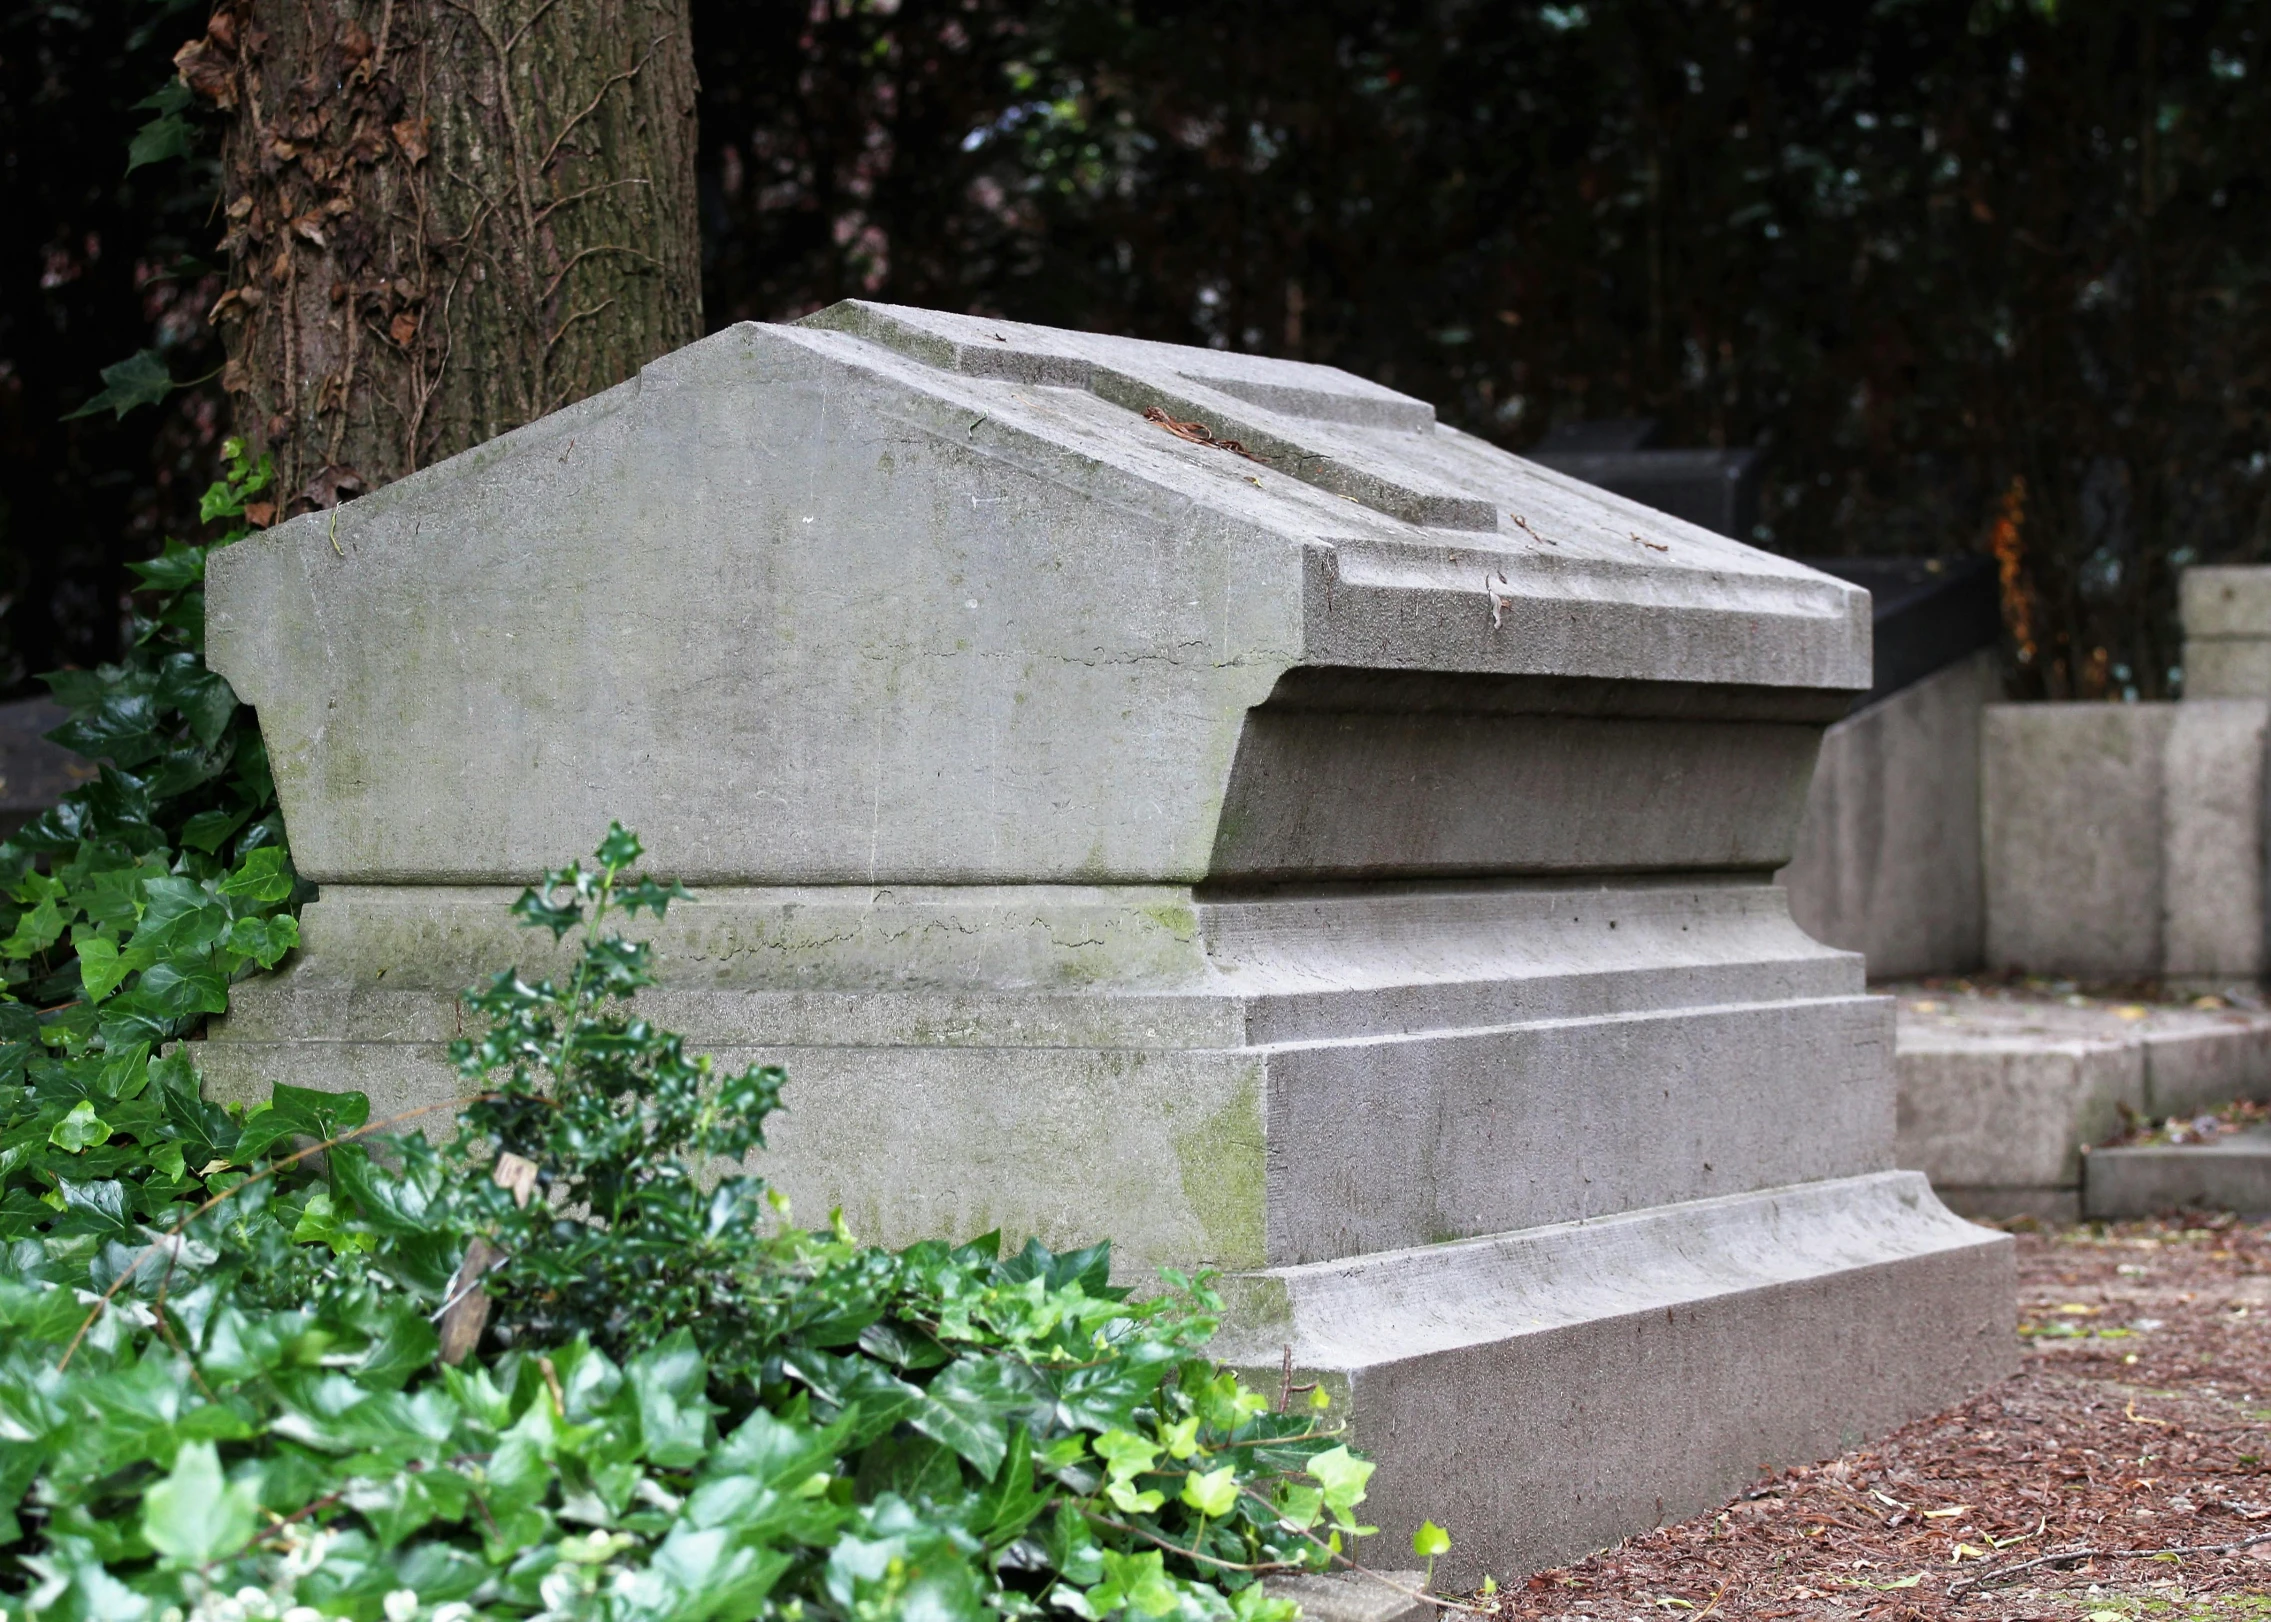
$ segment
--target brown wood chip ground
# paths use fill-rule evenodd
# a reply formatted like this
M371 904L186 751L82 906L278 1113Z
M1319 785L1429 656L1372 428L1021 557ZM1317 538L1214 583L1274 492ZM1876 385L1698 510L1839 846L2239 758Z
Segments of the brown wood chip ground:
M2271 1620L2271 1314L2271 1225L2205 1217L2019 1234L2022 1373L1959 1407L1826 1464L1779 1473L1720 1509L1648 1534L1580 1563L1513 1582L1487 1602L1499 1618L1691 1618L2056 1619L2060 1622L2123 1622L2132 1617ZM2265 1539L2227 1553L2089 1558L1994 1576L2021 1563L2077 1549L2129 1551L2240 1544Z

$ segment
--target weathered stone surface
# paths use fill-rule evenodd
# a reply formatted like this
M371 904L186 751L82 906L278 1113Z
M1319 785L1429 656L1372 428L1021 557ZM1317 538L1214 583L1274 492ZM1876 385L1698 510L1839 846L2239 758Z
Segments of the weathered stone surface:
M2100 977L2157 974L2163 964L2163 761L2178 705L2063 704L2059 705L1990 705L1985 712L1982 748L1982 850L1986 905L1986 950L1988 967Z
M800 327L738 326L651 365L635 380L309 523L287 525L215 556L210 658L260 711L301 868L320 882L484 882L531 874L617 817L643 830L660 864L701 883L1193 882L1212 875L1376 876L1624 867L1778 866L1788 855L1826 694L1868 685L1864 594L1435 427L1430 407L1325 368L851 304ZM1676 739L1647 707L1600 692L1605 683L1744 687ZM1150 405L1240 439L1267 463L1183 442L1137 414ZM1537 781L1508 777L1514 749L1539 757Z
M2082 1195L2084 1215L2108 1220L2142 1217L2184 1209L2226 1210L2252 1215L2271 1213L2271 1132L2257 1131L2236 1134L2210 1143L2175 1146L2142 1146L2097 1150L2087 1157Z
M2151 1118L2183 1114L2238 1098L2271 1098L2271 1014L2045 997L1972 996L1900 988L1897 1036L1900 1084L1896 1162L1929 1175L1936 1191L1955 1209L1974 1216L2075 1217L2084 1180L2084 1149L2120 1131L2123 1109Z
M2271 701L2223 699L2167 704L2053 704L1989 706L1982 745L1982 833L1989 967L2100 978L2161 978L2208 984L2252 982L2266 967L2264 786Z
M1237 1325L1223 1351L1266 1377L1290 1344L1297 1367L1315 1371L1403 1455L1420 1453L1435 1463L1422 1475L1382 1466L1367 1513L1398 1530L1428 1517L1453 1530L1454 1546L1437 1571L1447 1588L1558 1561L1724 1500L1769 1468L1854 1445L1944 1401L1943 1392L2005 1378L2016 1366L2013 1260L2007 1241L1951 1216L1914 1173L1883 1173L1843 1182L1703 1202L1388 1255L1278 1270L1232 1282ZM1456 1528L1512 1521L1496 1546L1461 1546ZM1444 1404L1445 1389L1489 1391L1490 1400L1470 1408Z
M2189 700L2175 707L2164 756L2162 974L2177 981L2255 982L2266 969L2265 806L2266 739L2271 730L2271 700Z
M1437 1608L1414 1596L1425 1591L1425 1571L1389 1571L1376 1574L1358 1573L1321 1574L1266 1579L1264 1585L1271 1594L1295 1600L1308 1622L1425 1622L1437 1615Z
M2180 612L2185 634L2185 694L2188 699L2271 699L2271 570L2258 566L2193 566L2183 571L2179 580Z
M1943 1028L1904 1026L1899 1051L1901 1083L1897 1161L1926 1172L1945 1199L1976 1207L1975 1194L2017 1189L2073 1190L2079 1185L2079 1149L2120 1129L2122 1106L2141 1113L2147 1105L2143 1046L2126 1036L2023 1028Z
M289 973L244 989L202 1050L211 1090L243 1097L278 1079L367 1088L381 1110L450 1097L455 988L510 960L541 970L551 948L506 920L511 889L623 820L648 837L655 867L704 887L656 929L664 978L643 1007L727 1063L781 1059L790 1088L765 1167L810 1219L839 1203L864 1237L1116 1238L1121 1276L1209 1262L1261 1281L1350 1264L1368 1281L1338 1320L1392 1352L1418 1292L1474 1316L1475 1336L1344 1381L1393 1541L1433 1509L1476 1572L1578 1553L1772 1457L1812 1457L1944 1401L1999 1368L2010 1316L2008 1242L1956 1224L1923 1193L1884 1204L1893 1138L1890 1015L1852 957L1806 938L1769 876L1789 858L1820 731L1870 679L1866 599L1848 587L1560 477L1436 424L1427 405L1323 368L851 304L793 328L741 326L658 362L633 383L340 509L219 553L209 604L215 662L259 709L301 866L324 885ZM1543 1443L1545 1414L1630 1414L1630 1436L1599 1454ZM1540 1239L1676 1208L1646 1246ZM1566 1256L1567 1272L1440 1274L1441 1257ZM1238 441L1259 460L1171 434L1146 409ZM1509 1404L1509 1372L1535 1348L1553 1351L1527 1395ZM1304 1333L1303 1366L1333 1379L1356 1370ZM1509 1455L1480 1448L1494 1424L1531 1438ZM1557 1337L1521 1338L1559 1291ZM1687 1410L1760 1417L1697 1429Z
M1981 711L2000 691L1996 654L1983 651L1954 664L1827 728L1792 862L1778 877L1790 892L1792 916L1817 940L1863 954L1873 979L1960 972L1979 966L1985 949L1980 849Z

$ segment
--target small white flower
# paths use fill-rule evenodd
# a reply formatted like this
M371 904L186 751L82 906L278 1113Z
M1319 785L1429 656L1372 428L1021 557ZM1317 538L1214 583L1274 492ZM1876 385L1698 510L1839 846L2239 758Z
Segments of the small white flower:
M451 1601L437 1608L432 1614L431 1622L470 1622L474 1615L473 1607L466 1601Z
M420 1607L419 1596L414 1590L400 1589L387 1594L382 1603L383 1612L389 1622L413 1622Z
M284 1612L280 1622L325 1622L322 1613L313 1606L297 1605Z

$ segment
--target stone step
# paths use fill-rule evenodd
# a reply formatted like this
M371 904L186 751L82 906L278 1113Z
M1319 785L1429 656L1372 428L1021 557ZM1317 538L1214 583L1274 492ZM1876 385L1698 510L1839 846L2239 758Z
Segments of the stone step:
M2182 1209L2233 1211L2249 1215L2271 1213L2271 1129L2254 1129L2202 1144L2146 1145L2099 1149L2083 1157L2082 1214L2092 1218L2115 1219L2147 1216Z
M1269 1388L1289 1358L1297 1381L1320 1381L1378 1469L1365 1510L1397 1549L1425 1517L1453 1530L1454 1544L1435 1575L1452 1592L1498 1574L1547 1568L1728 1499L1769 1469L1830 1457L1932 1409L1936 1392L1977 1389L2004 1377L2014 1366L2011 1240L1953 1217L1915 1173L1890 1172L1220 1279L1229 1313L1213 1352Z
M2146 1119L2187 1114L2237 1098L2271 1098L2271 1013L2230 1007L2216 1009L2026 991L1958 991L1895 984L1884 988L1896 996L1899 1085L1896 1164L1925 1172L1948 1205L1968 1215L2071 1221L2081 1214L2083 1149L2121 1131L2124 1109Z

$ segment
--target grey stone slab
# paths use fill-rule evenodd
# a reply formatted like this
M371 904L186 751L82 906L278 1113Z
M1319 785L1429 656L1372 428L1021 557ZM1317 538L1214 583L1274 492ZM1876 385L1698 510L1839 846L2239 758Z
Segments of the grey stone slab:
M1792 914L1814 938L1864 955L1873 978L1966 972L1983 961L1985 928L1980 845L1981 711L1999 693L2000 675L1995 653L1977 653L1899 691L1827 729L1791 862L1778 876L1790 893Z
M1310 1622L1427 1622L1439 1609L1416 1596L1425 1592L1426 1573L1421 1571L1383 1571L1376 1574L1353 1572L1270 1578L1263 1583L1269 1594L1294 1600Z
M807 1212L842 1205L863 1235L892 1244L1001 1227L1061 1244L1111 1231L1131 1278L1163 1265L1263 1266L1385 1249L1871 1170L1890 1158L1890 1002L1860 994L1858 963L1796 932L1771 886L1349 895L1153 908L1154 919L1189 919L1205 943L1171 994L1127 982L995 999L899 984L866 997L721 989L790 909L813 938L857 934L856 910L738 893L676 906L665 924L638 927L662 948L665 982L643 1004L723 1064L782 1063L790 1073L787 1106L763 1169ZM497 891L372 895L334 892L307 910L308 951L286 976L246 985L201 1051L212 1091L239 1099L323 1070L370 1093L383 1115L454 1097L445 1044L463 1031L446 989L517 958L526 974L555 968L543 942L513 927ZM1060 915L1029 909L1014 937L1077 938L1086 897ZM875 1133L874 1121L920 1119L919 1133Z
M2259 566L2192 566L2179 576L2179 606L2185 637L2184 663L2186 699L2271 699L2271 571Z
M1894 1173L1266 1274L1233 1282L1239 1324L1226 1353L1270 1379L1288 1346L1296 1367L1353 1406L1356 1440L1381 1461L1365 1511L1398 1548L1424 1517L1453 1530L1454 1546L1436 1571L1448 1589L1562 1562L1719 1502L1756 1480L1758 1469L1814 1461L1843 1451L2016 1369L2012 1241L1951 1217L1916 1175ZM1444 1388L1489 1390L1490 1401L1467 1409L1440 1401Z
M60 801L65 794L96 778L99 766L45 737L69 718L69 710L50 698L31 698L0 704L0 837L4 837Z
M1983 1223L2030 1221L2040 1226L2058 1227L2071 1225L2082 1218L2079 1187L1965 1187L1934 1183L1934 1192L1952 1213Z
M1985 710L1982 744L1982 855L1986 908L1986 957L1990 968L2109 978L2158 975L2163 962L2163 762L2178 706L2106 704L1991 705Z
M2180 1209L2228 1210L2253 1215L2271 1213L2271 1132L2256 1131L2237 1134L2208 1143L2177 1146L2140 1146L2094 1150L2087 1158L2082 1207L2089 1218L2114 1219L2142 1217Z
M2271 731L2271 700L2189 700L2174 707L2164 754L2163 822L2162 974L2178 981L2256 981L2266 968L2265 809L2266 738Z
M1957 1039L1916 1039L1904 1030L1899 1048L1900 1092L1896 1163L1925 1172L1937 1186L2074 1188L2079 1182L2079 1148L2120 1130L2122 1106L2141 1112L2146 1102L2142 1046L2119 1037L2061 1037L2044 1034L1967 1032Z
M2271 639L2271 570L2259 565L2192 565L2179 575L2179 615L2186 638L2224 638Z
M2185 699L2250 699L2271 696L2271 637L2188 638L2185 645Z
M2145 1052L2148 1114L2162 1117L2195 1113L2234 1100L2271 1098L2271 1015L2233 1011L2186 1019L2157 1018L2146 1023L2138 1033Z
M2237 1098L2271 1098L2271 1014L2074 998L1970 995L1897 987L1900 1088L1896 1161L1926 1173L1951 1207L1975 1216L2072 1216L2082 1183L2084 1149L2121 1131L2124 1109L2149 1118L2191 1112Z

